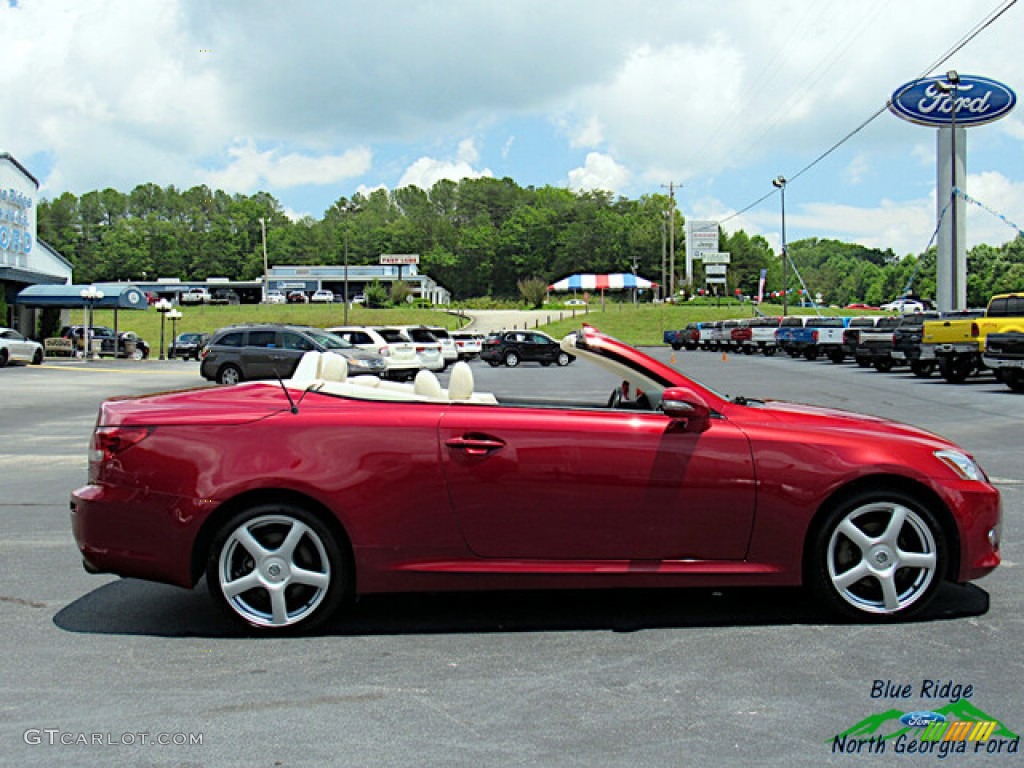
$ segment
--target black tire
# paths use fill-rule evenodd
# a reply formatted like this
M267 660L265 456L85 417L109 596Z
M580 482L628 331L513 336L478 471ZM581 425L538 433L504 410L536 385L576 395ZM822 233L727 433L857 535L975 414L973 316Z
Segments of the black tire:
M683 345L678 343L673 343L672 342L671 347L674 351L678 351L682 349Z
M520 362L519 355L515 352L509 351L511 352L507 352L504 358L504 362L507 367L513 368L518 366Z
M871 367L872 363L871 359L866 357L856 357L855 361L858 367L863 368L867 368Z
M806 360L811 361L815 361L817 358L819 353L817 349L818 348L810 347L803 351L803 355Z
M889 358L879 358L873 361L873 368L878 372L887 373L891 371L893 367L893 361Z
M217 383L224 385L234 385L240 383L243 379L242 371L236 366L232 364L226 364L220 368L217 374Z
M5 349L0 349L0 368L4 367L8 364L9 360L9 352Z
M304 508L288 503L267 503L245 509L228 519L213 537L207 559L206 575L208 588L215 602L234 619L250 626L271 631L309 630L319 625L333 614L346 595L352 581L351 568L335 536L321 520ZM256 541L260 548L258 555L246 547L246 542Z
M566 352L562 351L558 353L556 358L556 362L559 367L563 367L567 366L572 362L574 358Z
M841 350L834 350L829 352L828 357L830 361L834 364L838 365L843 363L845 359L845 353Z
M965 382L973 371L975 366L974 362L970 357L957 355L951 358L941 358L938 365L940 374L948 383L959 384Z
M37 349L34 353L30 364L37 365L42 364L44 358L43 349Z
M543 361L540 361L540 364L544 367L550 367L553 361L547 360Z
M777 351L777 346L767 346L761 349L764 356L769 357L774 356Z
M1003 373L1002 380L1007 387L1014 392L1024 392L1024 370L1018 369L1001 369Z
M753 347L749 345L745 345L741 348L744 355L751 355L756 351Z
M911 371L915 377L922 378L930 378L934 371L937 364L933 361L925 361L915 360L910 363Z
M947 571L950 544L936 515L915 497L896 490L879 489L862 493L845 500L827 513L811 535L807 557L806 583L826 607L842 615L862 619L888 620L906 618L923 610L933 598Z
M500 361L492 360L487 360L488 364L492 367L497 367L500 365Z

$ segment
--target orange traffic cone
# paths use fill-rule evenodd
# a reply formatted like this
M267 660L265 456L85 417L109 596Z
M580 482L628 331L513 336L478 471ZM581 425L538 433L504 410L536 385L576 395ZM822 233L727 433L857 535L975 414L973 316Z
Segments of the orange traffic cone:
M675 366L676 362L676 356L674 351L673 351L670 356L670 364Z
M728 361L728 356L726 352L723 352L721 360L724 362Z

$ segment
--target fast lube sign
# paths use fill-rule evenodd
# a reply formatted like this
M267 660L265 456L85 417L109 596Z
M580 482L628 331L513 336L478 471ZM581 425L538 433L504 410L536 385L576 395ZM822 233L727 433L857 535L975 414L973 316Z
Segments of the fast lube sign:
M35 180L22 169L10 156L0 155L0 266L26 267L27 258L33 249L36 235L36 220L35 197L37 186Z
M944 76L921 78L902 85L893 93L888 105L891 112L902 119L920 125L937 128L937 219L938 223L936 301L938 308L943 311L965 309L967 302L967 268L965 242L966 127L984 125L1005 116L1016 105L1016 95L1009 87L988 78L960 74L951 70Z

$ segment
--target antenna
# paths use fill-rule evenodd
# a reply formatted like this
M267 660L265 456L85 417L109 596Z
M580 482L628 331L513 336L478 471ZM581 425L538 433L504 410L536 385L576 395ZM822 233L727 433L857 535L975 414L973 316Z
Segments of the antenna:
M297 406L286 386L276 367L275 366L274 372L275 376L279 383L290 405L290 410L292 414L298 414L299 411Z

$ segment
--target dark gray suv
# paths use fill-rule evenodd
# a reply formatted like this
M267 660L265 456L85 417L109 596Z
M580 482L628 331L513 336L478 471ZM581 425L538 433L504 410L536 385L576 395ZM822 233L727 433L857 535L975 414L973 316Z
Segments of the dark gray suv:
M386 362L381 356L355 347L336 335L312 327L259 324L223 328L214 333L201 352L201 374L205 379L223 384L235 384L244 380L290 378L305 351L315 351L337 353L347 358L350 375L370 374L382 376L386 370Z

